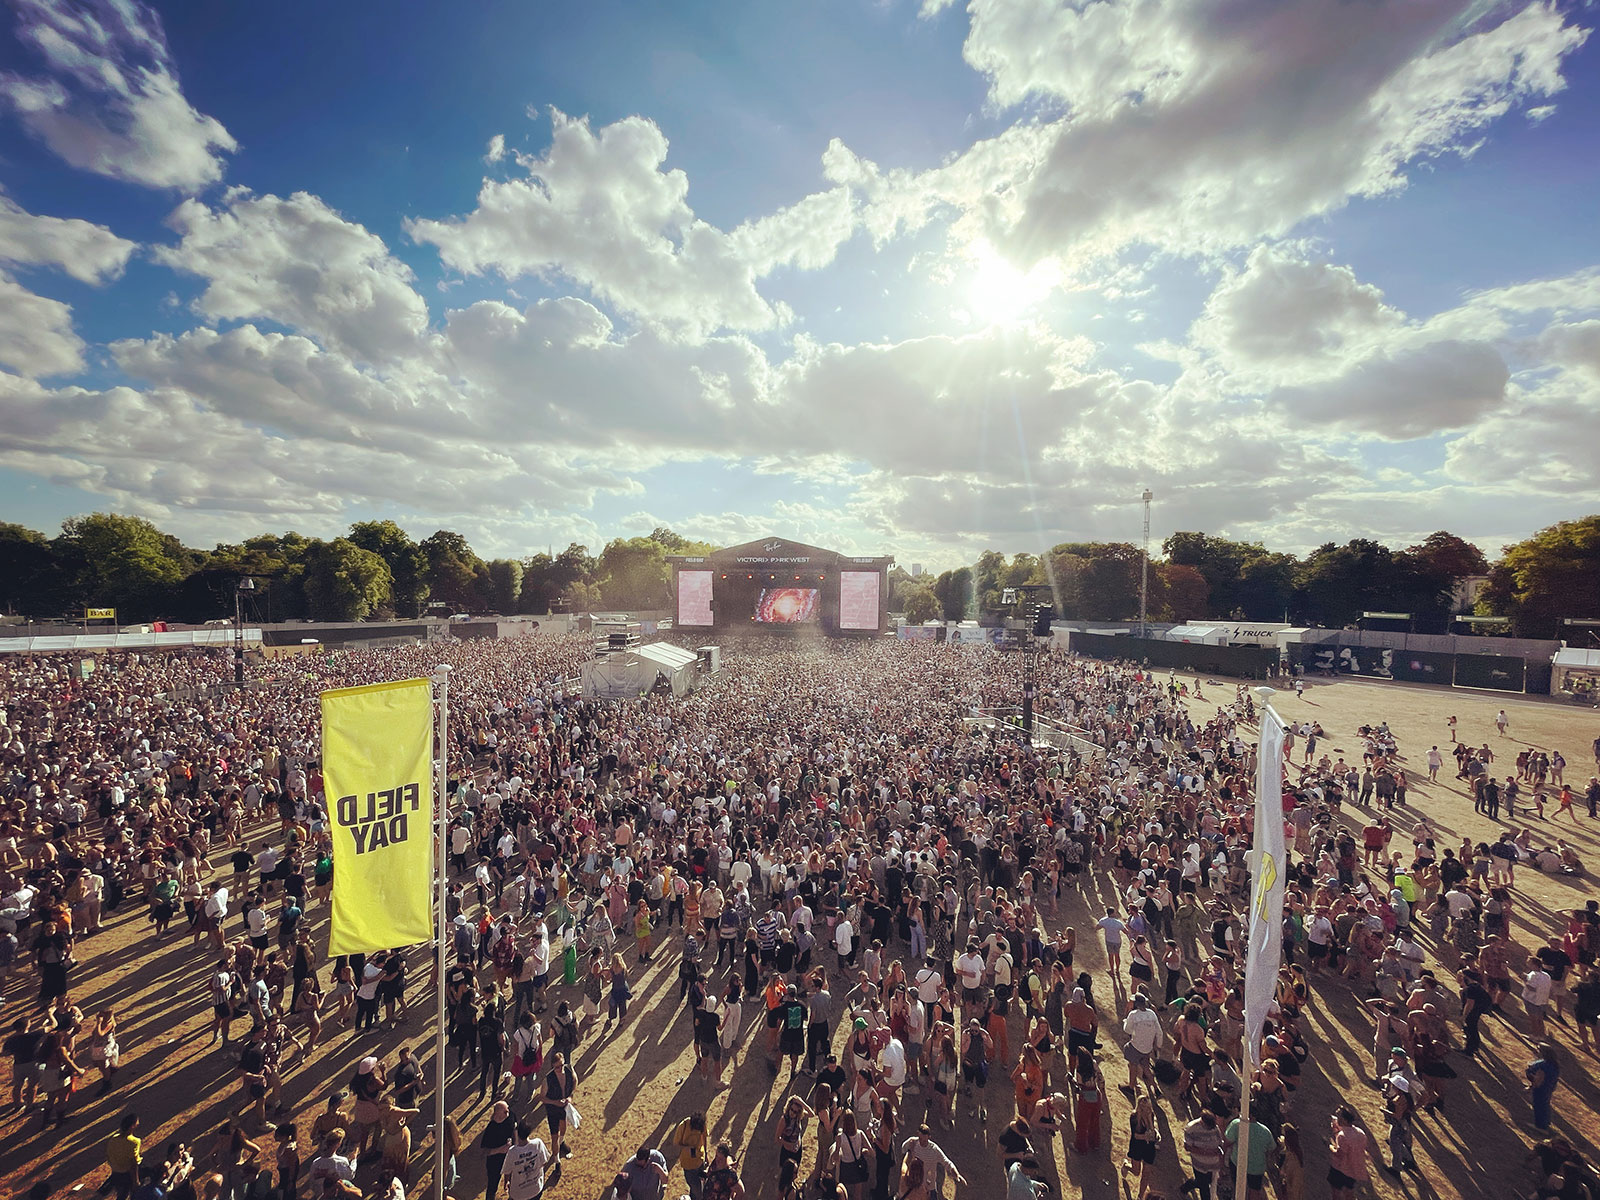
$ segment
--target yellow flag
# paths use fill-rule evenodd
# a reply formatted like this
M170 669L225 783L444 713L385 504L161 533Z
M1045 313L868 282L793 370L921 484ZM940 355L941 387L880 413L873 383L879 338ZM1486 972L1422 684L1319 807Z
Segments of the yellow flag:
M322 692L323 768L334 864L329 955L360 953L430 941L434 934L431 901L433 870L433 712L430 680L416 679Z

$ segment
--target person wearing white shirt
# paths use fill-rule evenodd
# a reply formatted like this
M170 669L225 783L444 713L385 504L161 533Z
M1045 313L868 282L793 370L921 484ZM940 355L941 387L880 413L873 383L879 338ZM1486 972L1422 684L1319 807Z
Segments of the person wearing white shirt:
M1124 1047L1124 1055L1129 1065L1129 1089L1137 1086L1138 1079L1142 1076L1153 1091L1155 1086L1150 1064L1163 1038L1163 1033L1159 1018L1150 1008L1148 998L1141 992L1135 992L1132 1001L1132 1006L1122 1026L1129 1040Z
M525 1122L519 1121L516 1130L516 1141L506 1152L502 1172L507 1185L509 1200L538 1200L545 1188L545 1169L551 1157L542 1139L531 1137L532 1127Z
M1535 1041L1544 1038L1547 1006L1554 987L1553 979L1541 966L1535 965L1523 979L1522 1000L1529 1017L1529 1037Z
M835 926L834 935L836 951L843 966L850 967L854 965L856 951L854 929L849 917L842 915Z
M971 1012L982 1001L981 986L986 963L975 938L969 941L965 951L956 959L955 968L961 990L961 1000L964 1018L970 1018Z
M897 1094L904 1085L907 1077L907 1060L905 1048L899 1038L891 1035L888 1041L880 1052L878 1062L884 1076L884 1080Z

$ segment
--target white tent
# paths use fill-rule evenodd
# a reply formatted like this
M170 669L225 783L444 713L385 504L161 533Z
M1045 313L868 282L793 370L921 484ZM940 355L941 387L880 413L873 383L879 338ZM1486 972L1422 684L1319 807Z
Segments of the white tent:
M697 658L694 652L663 642L657 642L594 658L582 667L583 694L587 697L605 699L636 697L650 690L664 676L674 695L682 695L693 687Z
M1170 641L1214 645L1224 645L1228 643L1230 630L1226 627L1203 625L1179 625L1167 631L1165 638Z
M1600 680L1600 650L1575 647L1563 647L1553 656L1551 693L1556 696L1564 692L1592 694Z

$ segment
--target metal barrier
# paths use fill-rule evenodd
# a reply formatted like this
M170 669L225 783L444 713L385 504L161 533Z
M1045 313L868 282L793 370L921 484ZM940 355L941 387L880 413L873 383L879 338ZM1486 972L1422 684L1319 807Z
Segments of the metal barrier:
M1090 760L1104 759L1106 749L1093 741L1086 730L1065 725L1050 718L1035 714L1032 738L1034 743L1040 743L1067 750ZM1003 706L994 708L975 710L976 716L967 720L988 726L1004 725L1021 731L1021 708L1014 706Z

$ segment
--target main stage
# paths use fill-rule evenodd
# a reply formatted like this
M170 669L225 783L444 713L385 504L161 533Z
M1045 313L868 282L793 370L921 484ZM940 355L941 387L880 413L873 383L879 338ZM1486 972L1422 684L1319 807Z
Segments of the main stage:
M856 557L779 538L769 538L699 556L672 556L675 629L730 633L768 632L777 635L802 636L808 631L830 636L876 636L886 631L890 557Z

